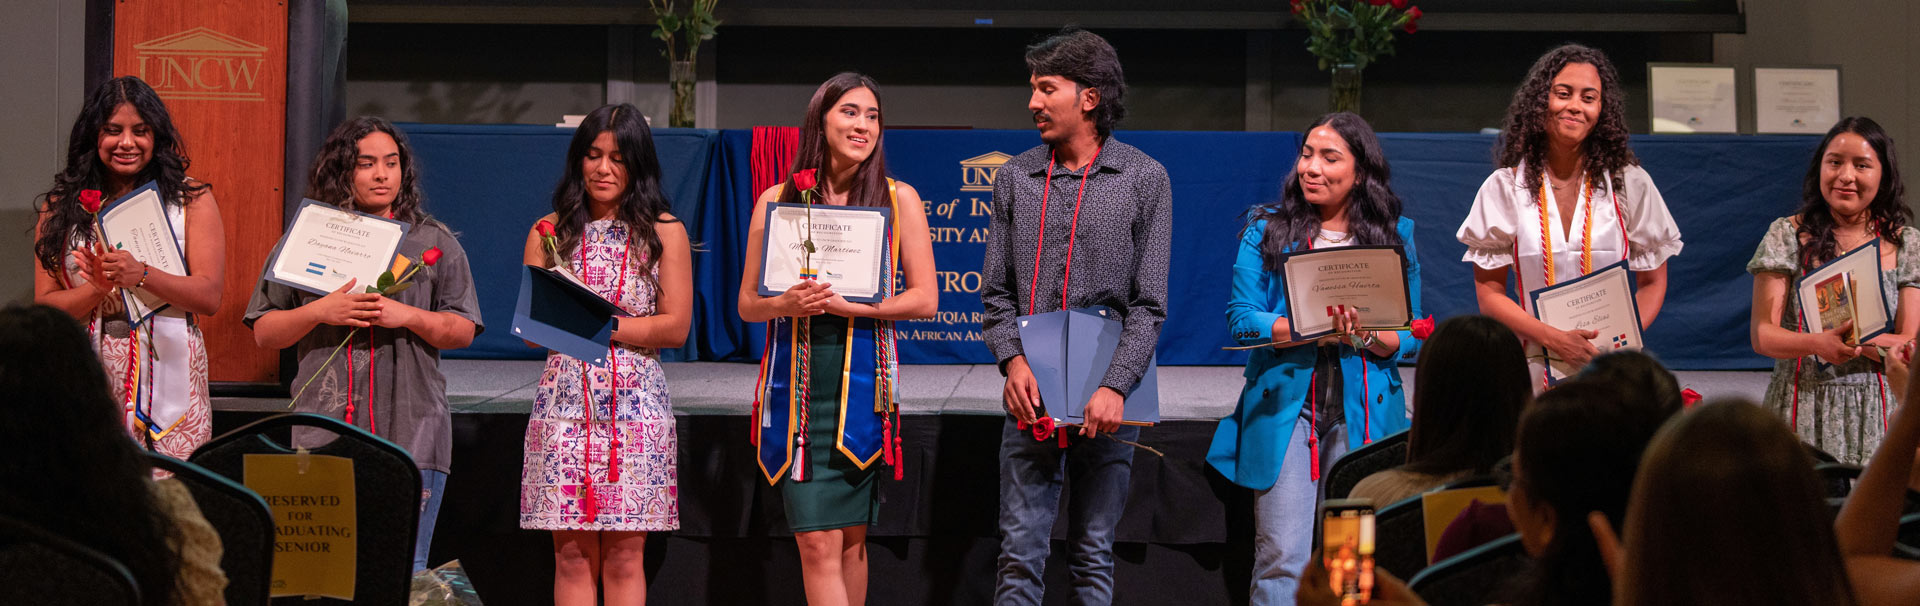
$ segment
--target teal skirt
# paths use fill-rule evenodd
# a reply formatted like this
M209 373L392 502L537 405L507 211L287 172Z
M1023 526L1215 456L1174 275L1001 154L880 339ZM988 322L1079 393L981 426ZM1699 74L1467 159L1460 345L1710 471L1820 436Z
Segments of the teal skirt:
M832 315L819 315L811 319L811 342L808 450L811 478L808 482L793 482L789 473L779 480L790 528L796 532L827 530L876 523L878 516L878 498L874 467L862 470L836 447L839 421L839 408L842 389L841 374L845 351L847 319Z

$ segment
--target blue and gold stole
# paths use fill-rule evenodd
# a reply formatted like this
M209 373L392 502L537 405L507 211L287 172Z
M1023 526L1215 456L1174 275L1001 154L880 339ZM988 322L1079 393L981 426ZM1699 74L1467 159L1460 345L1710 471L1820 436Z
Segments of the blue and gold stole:
M894 322L869 318L849 318L844 356L839 360L816 360L810 355L810 319L785 317L770 320L756 388L750 441L757 447L759 467L771 486L794 464L796 432L802 432L799 408L810 397L810 363L833 363L840 366L840 394L836 450L864 470L898 445L898 363ZM895 274L900 250L896 232L899 214L894 180L887 180L894 217L885 234L890 255L883 259L881 288L885 298L895 295ZM811 410L810 415L824 414L826 410ZM891 455L888 463L899 466Z

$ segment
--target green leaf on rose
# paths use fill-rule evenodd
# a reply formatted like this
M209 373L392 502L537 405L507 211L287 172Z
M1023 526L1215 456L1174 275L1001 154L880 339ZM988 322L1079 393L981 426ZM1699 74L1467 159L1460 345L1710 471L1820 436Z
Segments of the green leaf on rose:
M381 292L385 296L392 297L412 287L415 283L411 281L395 285Z
M382 273L378 278L376 284L378 291L383 291L393 285L396 280L394 274L390 271Z
M811 239L807 239L803 241L803 246L806 251L810 254L817 252L814 244Z

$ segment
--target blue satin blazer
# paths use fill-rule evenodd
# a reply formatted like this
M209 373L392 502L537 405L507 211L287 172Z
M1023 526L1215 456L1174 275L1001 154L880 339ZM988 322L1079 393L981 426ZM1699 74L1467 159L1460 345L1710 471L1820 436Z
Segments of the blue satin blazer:
M1220 421L1207 456L1208 462L1236 484L1260 491L1274 486L1307 397L1318 347L1300 346L1290 348L1253 350L1245 368L1246 383L1235 411ZM1343 345L1340 349L1347 437L1351 449L1409 427L1405 398L1397 366L1399 359L1412 359L1420 346L1408 331L1399 331L1400 349L1391 359ZM1231 298L1226 311L1232 336L1240 346L1271 342L1274 320L1285 315L1285 287L1277 273L1265 271L1260 250L1267 221L1257 220L1241 237L1233 271ZM1414 317L1421 317L1419 266L1415 251L1413 221L1403 217L1396 224L1408 261L1406 275Z

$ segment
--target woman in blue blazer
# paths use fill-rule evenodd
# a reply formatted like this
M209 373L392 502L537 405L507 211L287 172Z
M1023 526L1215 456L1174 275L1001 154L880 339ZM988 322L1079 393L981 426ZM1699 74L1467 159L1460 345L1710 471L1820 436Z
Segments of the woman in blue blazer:
M1208 462L1235 483L1256 490L1256 550L1251 591L1251 604L1291 604L1312 546L1320 476L1348 449L1409 427L1397 360L1417 351L1417 342L1408 331L1346 330L1356 322L1353 310L1330 309L1338 335L1294 342L1279 267L1281 255L1302 250L1353 245L1402 246L1407 260L1406 275L1414 315L1419 315L1419 283L1411 220L1401 217L1401 201L1389 187L1390 170L1371 127L1357 115L1345 112L1326 115L1309 127L1292 174L1286 179L1281 201L1253 208L1239 245L1227 315L1234 338L1242 345L1271 345L1253 351L1244 371L1247 382L1235 412L1220 422L1208 454Z

